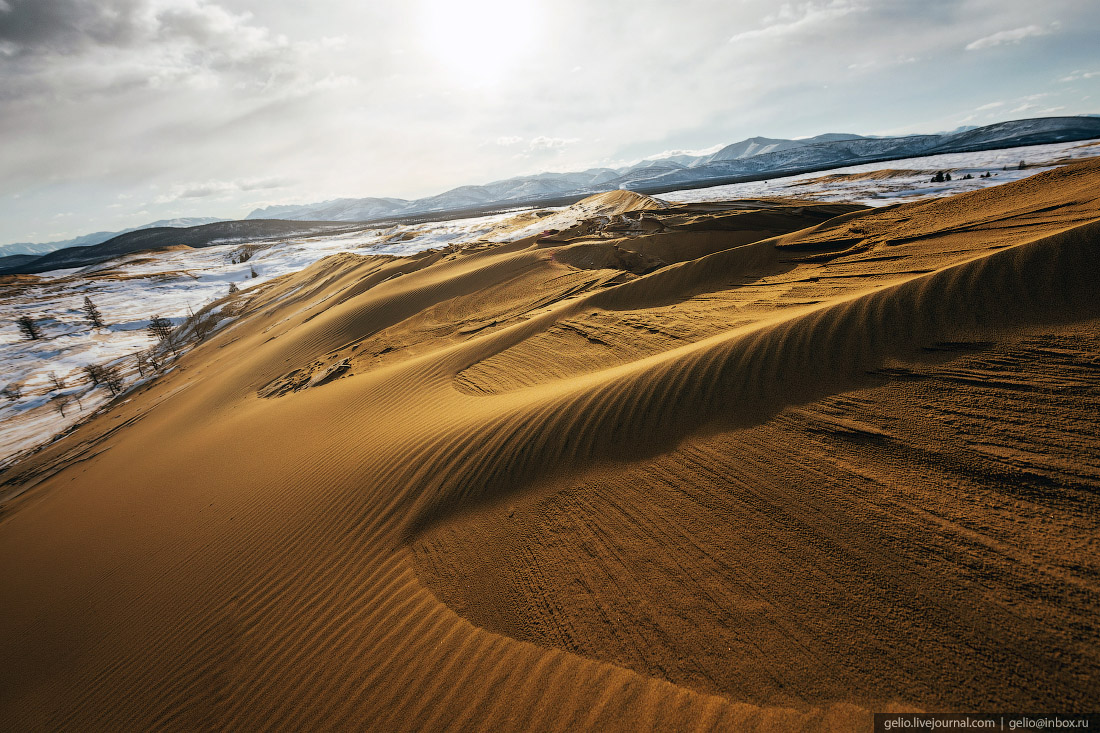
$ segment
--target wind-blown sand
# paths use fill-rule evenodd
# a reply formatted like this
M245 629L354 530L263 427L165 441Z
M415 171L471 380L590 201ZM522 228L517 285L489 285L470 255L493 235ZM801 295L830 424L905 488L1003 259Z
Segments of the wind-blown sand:
M1100 698L1100 164L1093 161L952 198L882 209L776 200L654 208L504 245L430 252L407 258L334 255L251 296L238 323L190 352L170 372L3 475L0 533L0 728L17 730L634 730L852 729L876 710L1081 710Z

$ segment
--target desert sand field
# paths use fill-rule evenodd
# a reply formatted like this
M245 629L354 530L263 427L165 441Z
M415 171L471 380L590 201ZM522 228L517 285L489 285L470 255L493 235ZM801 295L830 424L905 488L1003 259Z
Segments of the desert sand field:
M705 731L867 729L873 711L1085 710L1100 698L1100 160L953 197L884 207L775 198L665 205L625 191L599 195L602 216L555 233L399 256L332 255L242 297L236 322L184 355L171 371L117 400L109 410L0 475L0 728L7 730Z

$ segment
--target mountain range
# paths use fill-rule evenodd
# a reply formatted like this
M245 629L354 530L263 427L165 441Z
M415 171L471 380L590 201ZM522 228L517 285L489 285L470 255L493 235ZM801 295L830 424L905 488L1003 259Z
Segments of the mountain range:
M123 254L181 244L200 247L231 241L243 241L331 230L354 222L454 218L476 215L511 207L564 205L596 193L624 189L649 194L783 176L866 163L946 153L956 153L1100 138L1100 118L1091 115L1018 120L938 134L875 138L834 132L798 140L752 137L703 155L679 154L657 157L619 168L593 168L586 171L519 176L482 185L462 186L437 195L415 200L392 198L344 198L311 204L270 206L252 211L244 220L184 219L156 222L119 233L98 232L61 243L8 245L0 250L0 274L32 273L97 263Z
M462 186L437 195L415 200L391 198L345 198L310 204L271 206L250 211L246 219L365 221L510 204L539 204L551 199L588 195L621 188L652 194L683 188L698 187L894 159L945 153L966 152L1100 137L1100 119L1089 115L1018 120L938 134L895 137L870 137L851 134L832 133L796 140L755 137L740 141L705 155L682 154L648 159L620 168L594 168L579 172L547 173L515 177L480 185Z
M63 248L89 246L101 243L125 233L149 228L168 227L184 228L222 221L222 219L207 217L184 217L172 219L160 220L139 226L116 231L102 231L84 235L68 240L41 243L19 242L4 245L0 245L0 258L18 255L40 255Z
M124 255L176 246L185 246L198 248L222 244L255 242L259 240L318 234L337 234L355 230L361 226L342 222L315 222L279 220L246 221L242 220L217 220L211 223L187 227L152 227L133 230L94 245L67 247L41 255L14 255L0 259L0 274L25 274L88 266Z

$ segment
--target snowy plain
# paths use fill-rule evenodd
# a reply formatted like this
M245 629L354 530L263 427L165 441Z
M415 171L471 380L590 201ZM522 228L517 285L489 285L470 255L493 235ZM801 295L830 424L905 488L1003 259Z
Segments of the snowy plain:
M86 268L55 271L0 284L0 389L17 385L19 396L0 400L0 467L10 463L108 403L109 393L88 383L82 369L88 364L119 364L130 388L139 383L134 355L156 344L146 327L155 314L183 324L188 314L226 296L232 282L243 292L336 253L406 255L452 244L479 241L513 241L552 226L559 229L586 216L584 204L540 211L540 217L531 222L531 209L475 218L363 229L349 234L293 237L264 243L230 243L198 249L184 248L137 253ZM843 168L785 178L671 192L659 197L670 202L697 202L744 198L795 197L827 201L850 201L877 206L955 194L1017 180L1048 170L1058 161L1100 155L1100 144L1061 143L984 152L938 155ZM33 317L43 332L40 340L26 340L14 323L22 315ZM108 326L93 330L81 308L86 295L96 304ZM933 172L950 171L952 182L931 183ZM50 399L59 393L69 400L63 416L58 408L63 400ZM868 175L891 170L882 177ZM993 177L978 178L988 170Z

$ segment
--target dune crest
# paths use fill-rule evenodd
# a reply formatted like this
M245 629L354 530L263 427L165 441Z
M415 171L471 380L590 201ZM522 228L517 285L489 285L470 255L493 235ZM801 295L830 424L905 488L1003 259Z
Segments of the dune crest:
M1100 261L1100 163L1082 163L955 198L881 209L781 200L652 207L626 191L600 195L607 219L499 245L456 247L405 258L335 255L250 295L236 324L185 356L176 369L0 477L0 604L8 631L0 642L0 722L18 729L726 730L731 729L850 729L885 709L1078 708L1100 695L1096 428ZM952 662L950 674L930 674L921 646Z

